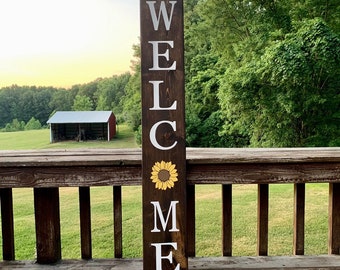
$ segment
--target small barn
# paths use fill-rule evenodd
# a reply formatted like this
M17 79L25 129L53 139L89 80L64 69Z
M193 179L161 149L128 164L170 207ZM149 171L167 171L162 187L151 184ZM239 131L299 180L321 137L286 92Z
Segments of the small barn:
M115 136L116 132L116 119L112 111L57 111L47 122L50 126L50 141L51 143L59 141L68 140L75 140L79 141L92 140L105 140L109 141Z

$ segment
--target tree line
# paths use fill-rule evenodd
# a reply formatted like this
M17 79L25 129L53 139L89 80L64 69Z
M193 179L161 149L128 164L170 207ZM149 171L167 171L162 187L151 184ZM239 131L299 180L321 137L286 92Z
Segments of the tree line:
M184 4L185 36L186 109L187 146L221 147L282 147L305 146L340 146L340 7L337 0L278 1L266 0L245 1L225 0L186 0ZM135 56L131 73L106 79L100 79L87 84L73 86L70 90L45 88L19 90L14 86L0 90L0 127L16 118L27 121L33 116L44 124L53 111L86 108L97 110L113 110L119 120L129 123L140 139L141 108L140 71L140 49L138 45L134 45ZM18 97L26 91L27 98ZM37 100L49 100L44 102Z
M8 131L30 129L37 129L39 121L41 127L46 125L47 120L57 111L73 111L112 110L118 116L122 114L123 108L122 100L125 93L125 87L131 76L130 72L125 74L113 76L109 78L101 78L89 83L76 85L73 86L69 89L49 87L23 86L13 85L9 87L4 87L0 89L0 128L4 131Z

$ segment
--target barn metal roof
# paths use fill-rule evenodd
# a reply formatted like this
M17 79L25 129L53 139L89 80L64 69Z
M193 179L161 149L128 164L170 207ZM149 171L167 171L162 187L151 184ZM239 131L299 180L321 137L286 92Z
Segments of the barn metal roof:
M58 111L46 122L49 124L54 124L73 123L107 123L112 113L112 111Z

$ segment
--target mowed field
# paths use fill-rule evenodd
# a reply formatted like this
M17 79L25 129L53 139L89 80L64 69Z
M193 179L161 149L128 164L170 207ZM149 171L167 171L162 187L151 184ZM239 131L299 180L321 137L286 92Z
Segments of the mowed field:
M117 133L116 137L109 142L102 140L80 142L74 141L59 142L55 143L50 143L50 129L33 130L14 132L0 132L0 150L18 150L41 149L51 149L86 148L118 148L137 147L135 140L133 131L129 127L125 125L119 125L117 128Z
M220 185L197 185L196 190L196 248L197 256L220 256L222 248L221 241L222 234L221 227L221 216L222 210ZM269 255L291 255L293 239L293 184L270 185L269 228ZM251 256L256 254L257 185L233 185L233 256L247 255ZM30 149L106 147L110 148L137 147L133 137L133 132L126 127L121 126L117 138L109 142L100 141L90 142L70 142L50 144L49 139L49 130L45 130L5 133L0 133L0 150ZM328 196L328 184L307 184L306 189L306 227L305 254L327 254ZM92 187L91 192L92 238L93 258L113 258L113 224L112 187ZM33 189L13 189L14 203L16 260L35 259L35 233L33 199ZM142 204L141 187L123 187L123 257L142 257ZM79 209L78 188L60 188L62 251L63 258L80 258Z

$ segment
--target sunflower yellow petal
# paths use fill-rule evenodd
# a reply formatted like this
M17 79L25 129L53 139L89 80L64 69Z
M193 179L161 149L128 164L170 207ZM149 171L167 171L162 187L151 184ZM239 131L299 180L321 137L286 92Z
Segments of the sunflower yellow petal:
M166 165L166 169L170 171L170 166L171 168L172 164L171 162L167 162Z
M170 170L168 171L173 171L175 170L178 171L175 169L176 165L175 164L171 164L170 162L170 165L168 169Z

